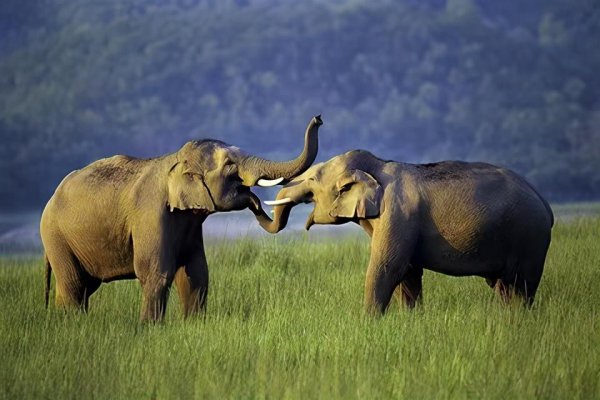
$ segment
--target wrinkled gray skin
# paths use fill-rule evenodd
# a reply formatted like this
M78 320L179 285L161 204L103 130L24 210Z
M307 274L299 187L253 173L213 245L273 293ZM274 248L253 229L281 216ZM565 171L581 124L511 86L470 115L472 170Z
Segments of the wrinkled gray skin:
M187 142L179 151L159 158L143 160L124 156L117 156L100 160L68 175L58 187L43 212L40 230L46 258L46 305L48 301L51 269L56 275L56 304L61 306L87 309L89 298L103 282L134 278L139 279L143 290L142 320L160 320L164 316L169 288L174 279L181 300L184 316L197 313L204 308L208 287L208 270L203 246L202 223L212 213L250 208L257 218L266 219L258 198L249 190L261 179L292 178L306 170L315 159L318 148L318 128L322 123L319 117L314 117L306 129L304 150L297 159L286 162L274 162L243 153L239 149L215 140Z
M273 234L285 227L292 207L300 203L315 203L306 225L307 230L314 224L338 224L353 222L360 224L371 238L371 256L366 276L364 301L367 312L384 313L394 292L410 308L421 298L423 268L455 276L475 275L486 278L489 285L507 302L514 293L532 304L541 277L553 225L553 214L547 202L521 177L509 170L487 164L454 161L417 165L380 160L367 151L352 151L320 164L316 164L286 185L277 195L277 199L289 203L275 206L273 221L260 217L260 225Z

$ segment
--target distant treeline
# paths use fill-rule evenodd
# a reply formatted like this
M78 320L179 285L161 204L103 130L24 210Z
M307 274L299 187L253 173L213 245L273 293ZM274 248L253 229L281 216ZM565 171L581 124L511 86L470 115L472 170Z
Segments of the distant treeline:
M83 0L63 2L36 0L3 0L0 10L0 178L0 207L7 209L40 207L66 173L95 159L118 153L149 157L174 150L190 138L215 137L264 156L281 159L291 156L300 149L302 132L312 115L323 112L325 124L321 136L321 159L355 148L366 148L381 157L412 162L452 159L482 160L507 166L525 175L549 198L556 201L600 198L600 3L594 0L446 0L365 1L177 0Z

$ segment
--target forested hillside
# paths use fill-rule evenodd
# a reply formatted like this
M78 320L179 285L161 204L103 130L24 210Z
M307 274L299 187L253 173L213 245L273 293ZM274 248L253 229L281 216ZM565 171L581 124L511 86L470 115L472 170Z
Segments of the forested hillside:
M75 1L3 0L0 11L0 207L7 209L41 207L65 173L100 157L120 153L146 157L174 150L190 138L214 137L268 157L284 159L300 150L302 133L312 114L323 113L320 160L353 148L366 148L381 157L413 162L453 159L482 160L507 166L525 175L552 201L600 198L600 3L594 0L488 0L368 1L166 0L81 0Z

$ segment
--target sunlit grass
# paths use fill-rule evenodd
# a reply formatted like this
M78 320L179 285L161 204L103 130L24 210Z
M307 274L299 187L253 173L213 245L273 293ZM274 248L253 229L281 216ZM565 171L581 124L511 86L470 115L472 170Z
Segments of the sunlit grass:
M208 310L203 318L182 321L176 293L172 293L165 323L154 326L138 323L141 292L137 281L107 283L92 298L88 315L43 308L43 274L41 258L5 258L0 261L0 396L6 398L431 398L599 398L600 394L600 239L600 220L577 219L557 224L545 272L533 310L503 306L481 278L453 278L426 271L424 278L424 305L413 311L402 311L395 303L383 319L366 318L362 312L363 282L368 256L367 238L308 240L304 235L291 240L271 237L209 244L207 249L211 276Z

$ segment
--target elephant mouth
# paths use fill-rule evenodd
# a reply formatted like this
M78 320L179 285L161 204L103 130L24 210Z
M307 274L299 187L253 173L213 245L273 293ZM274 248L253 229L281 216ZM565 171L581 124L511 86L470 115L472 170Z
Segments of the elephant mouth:
M264 201L265 204L271 206L278 207L282 206L286 207L291 208L299 204L306 204L315 203L313 198L312 193L307 193L302 198L296 199L298 198L293 199L290 197L285 197L281 199ZM316 224L315 219L315 209L313 208L306 220L304 228L309 231L312 226ZM271 210L274 214L275 209Z
M263 208L261 199L248 187L244 187L246 188L240 193L240 197L243 197L248 207L254 214L256 216L262 215L263 216L267 216L267 214Z
M263 203L256 193L254 193L252 189L256 187L263 188L270 188L275 186L282 185L285 180L285 177L280 177L276 179L271 179L261 178L257 179L257 181L250 185L244 184L243 179L238 178L238 184L235 189L236 196L246 199L247 198L254 199L252 198L258 199L256 205L252 204L251 205L255 211L262 212L263 210L261 203ZM251 203L255 203L252 200Z
M292 208L299 204L315 203L316 207L313 191L304 187L293 181L285 186L277 195L277 199L264 201L267 206L273 206L273 219L263 219L261 225L265 230L271 233L276 233L285 228L287 224ZM315 224L315 214L313 209L305 224L305 229L309 230L312 225Z

